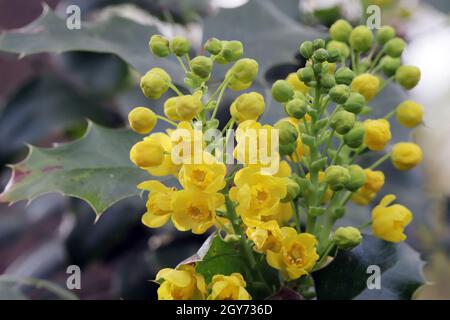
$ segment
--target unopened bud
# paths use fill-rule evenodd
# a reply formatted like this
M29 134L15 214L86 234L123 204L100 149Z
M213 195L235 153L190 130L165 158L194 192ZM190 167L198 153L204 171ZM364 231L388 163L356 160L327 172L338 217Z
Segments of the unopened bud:
M340 110L333 114L330 120L330 125L337 133L341 134L345 134L349 132L353 127L355 122L355 116L354 114L344 110Z
M281 102L282 103L291 100L294 95L294 91L291 85L285 80L277 80L273 85L271 90L272 96L277 102Z

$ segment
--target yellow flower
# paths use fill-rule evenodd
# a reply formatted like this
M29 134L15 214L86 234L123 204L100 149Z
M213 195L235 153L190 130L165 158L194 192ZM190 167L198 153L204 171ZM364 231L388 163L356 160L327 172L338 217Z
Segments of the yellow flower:
M211 154L204 152L203 155L203 161L198 164L186 164L182 165L179 175L180 184L187 190L199 191L209 193L215 193L224 188L226 184L225 180L226 170L225 164L217 162L215 158Z
M262 216L272 214L280 202L286 195L286 183L283 178L261 174L260 169L252 167L247 167L237 172L234 178L235 186L230 189L230 198L238 203L236 210L237 214L243 217L244 222L248 219L258 219Z
M155 113L151 110L147 108L143 107L136 107L129 113L128 118L131 129L138 133L143 134L147 134L153 129L156 124L157 120Z
M264 111L265 107L264 97L260 94L256 92L251 92L249 93L245 93L236 98L234 102L230 105L230 113L232 117L236 119L238 123L242 122L246 120L257 120Z
M147 138L146 139L137 143L131 148L130 153L130 160L137 166L143 169L147 169L161 165L165 157L164 152L163 146L157 141L153 139Z
M171 215L172 211L171 206L171 200L173 195L176 191L176 188L171 188L167 187L160 182L155 180L151 180L140 183L137 187L140 189L150 191L148 199L146 203L147 212L142 216L142 223L147 226L151 228L155 228L160 227L166 223L169 219Z
M221 275L217 275L213 276L211 286L211 293L207 299L210 300L251 300L251 295L245 290L246 283L243 277L240 273L233 273L229 276Z
M293 214L293 210L292 206L290 202L285 202L287 203L280 202L269 215L261 216L261 221L266 222L273 220L277 222L280 225L285 225L291 218Z
M299 79L296 73L291 73L287 76L286 80L294 89L295 90L304 93L308 93L309 91L309 87L307 86L300 80Z
M302 233L298 234L294 228L288 227L281 227L281 247L279 251L267 250L266 257L268 264L274 268L280 270L286 278L293 280L299 278L303 275L308 274L313 268L319 257L316 249L317 241L314 235L307 233Z
M198 113L202 111L203 107L201 100L201 92L197 92L192 95L177 96L167 99L164 105L164 112L169 119L177 121L189 121L193 119Z
M402 142L403 143L398 143L394 145L391 156L391 160L395 168L399 170L409 170L413 168L421 162L423 158L422 150L418 145L414 143L410 143Z
M411 100L407 100L398 105L396 112L396 118L399 123L407 128L412 128L416 126L422 122L423 118L423 106Z
M202 275L196 273L194 267L190 265L183 265L175 269L167 268L160 270L156 276L156 281L163 281L157 291L159 301L160 300L204 300L206 293L206 286L205 281Z
M271 250L277 252L281 249L281 242L280 238L281 234L280 228L277 222L273 220L265 222L260 222L255 224L255 227L251 227L247 228L246 233L248 238L254 243L254 247L255 251L262 253L266 252L267 250Z
M144 142L149 140L158 142L164 150L164 154L163 161L157 166L146 168L149 173L154 176L158 176L175 175L178 173L179 167L173 163L171 157L172 145L169 135L159 132L151 134L149 137L144 138Z
M397 204L389 206L396 198L393 194L385 196L381 201L380 204L373 209L372 214L372 231L375 236L381 239L392 242L399 242L405 240L406 236L403 232L405 227L412 221L412 214L410 210L402 205Z
M375 198L376 194L380 191L383 186L385 182L385 177L383 171L374 171L370 169L364 169L365 177L365 181L363 186L354 193L352 195L352 201L357 204L363 206L367 205Z
M170 137L171 145L171 150L174 157L179 157L176 160L177 164L186 163L197 163L202 161L203 157L203 150L205 146L205 143L202 130L196 127L194 129L190 122L185 121L181 121L177 126L176 130L169 129L168 133Z
M365 74L361 74L355 77L352 82L351 85L352 90L359 93L365 97L366 101L371 101L378 92L380 84L380 80L376 76L366 73Z
M215 194L211 194L189 190L181 190L173 194L171 205L173 210L172 217L172 221L177 230L184 231L192 230L193 234L203 234L211 227L215 225L216 221L216 209L224 204L224 195L217 193Z
M369 119L364 122L364 127L365 131L364 142L368 148L373 151L379 151L383 150L386 145L391 139L390 125L388 121L384 119L380 119L374 120Z

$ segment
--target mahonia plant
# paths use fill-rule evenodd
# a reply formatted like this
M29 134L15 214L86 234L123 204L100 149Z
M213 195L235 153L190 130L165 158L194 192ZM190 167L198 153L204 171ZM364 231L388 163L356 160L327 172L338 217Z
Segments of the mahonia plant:
M385 183L385 175L376 168L389 158L397 170L410 170L422 161L422 152L419 146L410 142L397 143L370 166L363 168L357 164L359 157L367 153L384 151L391 139L390 119L395 115L399 124L411 129L422 122L423 107L412 101L405 101L383 118L367 119L371 109L366 105L392 81L408 90L416 86L420 78L419 68L402 64L400 59L406 43L397 37L393 28L385 26L374 33L364 25L353 28L347 21L339 20L330 27L328 42L322 39L302 43L298 49L307 62L304 67L273 84L271 91L273 99L283 105L286 117L271 125L258 122L265 109L265 98L258 92L249 92L239 95L230 106L230 121L221 125L216 117L226 90L239 91L249 88L257 77L258 64L255 60L243 57L244 49L241 42L210 39L204 44L204 54L191 58L189 41L181 36L170 40L160 35L152 36L149 43L150 51L157 57L175 56L186 74L185 84L192 92L184 93L173 83L169 74L161 68L153 68L142 77L140 87L148 99L158 99L171 88L176 95L164 102L164 115L157 115L147 107L136 107L129 114L129 123L133 130L146 136L130 150L130 159L139 167L153 176L175 176L182 188L170 187L156 180L143 181L138 188L149 192L142 223L151 228L162 227L170 220L176 229L197 234L212 233L225 241L236 242L252 273L246 280L242 273L215 274L208 279L198 271L196 261L164 269L157 274L158 299L251 299L252 295L248 288L254 283L266 283L264 275L259 268L262 259L280 277L280 285L296 288L312 272L324 266L329 255L338 249L350 250L362 242L361 230L371 226L373 235L390 243L406 240L404 229L412 220L412 212L403 205L393 203L396 196L387 194L373 210L371 220L363 225L334 228L336 222L344 216L349 201L365 207L372 202ZM222 82L210 91L208 86L214 65L232 63ZM228 154L218 152L217 146L225 147L235 139L237 144L230 156L240 161L230 164ZM150 133L159 119L174 127L164 132ZM208 130L220 128L220 138L212 141L207 136ZM266 286L266 296L273 294L280 288ZM270 157L271 164L262 156L261 149ZM174 154L182 161L174 161Z

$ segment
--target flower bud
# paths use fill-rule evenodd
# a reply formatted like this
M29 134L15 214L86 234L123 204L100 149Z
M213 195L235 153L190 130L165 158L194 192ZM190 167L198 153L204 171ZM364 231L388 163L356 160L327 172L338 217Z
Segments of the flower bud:
M355 247L360 244L362 240L362 236L359 230L356 228L350 226L348 227L339 227L335 232L333 235L333 241L334 239L336 245L339 249L348 250L349 250Z
M348 40L353 28L350 24L350 23L343 19L339 19L330 27L329 32L330 38L334 40L345 42Z
M333 166L328 167L325 172L325 180L331 190L336 191L342 190L349 181L350 179L350 175L349 170L341 166L335 165L331 165Z
M253 59L247 58L237 60L230 70L230 74L236 79L242 82L247 83L251 82L256 78L259 69L257 61Z
M386 145L391 139L390 124L386 119L379 119L375 120L369 119L364 122L365 135L364 138L364 142L367 146L369 150L375 151L379 151L383 150Z
M389 77L390 77L395 74L397 70L401 65L401 59L399 58L395 58L388 56L384 56L380 61L381 68L385 75Z
M310 41L306 41L301 44L299 49L301 54L304 58L309 59L312 55L314 51L313 47L313 43Z
M326 73L328 74L325 74L321 77L320 82L321 87L327 90L328 90L334 87L336 84L334 77L334 75L330 74Z
M282 156L290 156L294 154L296 150L296 143L289 143L291 144L287 144L279 145L279 154Z
M309 87L305 85L305 83L299 80L299 79L296 73L291 73L287 76L286 80L294 89L297 92L304 93L308 93L309 89Z
M395 29L390 26L384 26L377 30L376 36L376 40L377 44L382 45L383 45L393 38L395 37L396 33Z
M217 57L216 61L219 63L224 64L234 61L238 60L243 54L243 46L241 42L236 40L232 40L234 41L222 41L222 49L218 56Z
M367 26L361 25L352 30L352 31L349 38L349 42L352 48L357 51L361 52L365 52L369 50L371 48L373 40L373 36L372 32Z
M190 65L191 68L194 74L203 79L209 78L210 75L212 70L213 63L211 58L203 56L198 56L191 60Z
M413 143L408 143L404 142L395 144L392 149L391 160L395 168L402 171L409 170L413 168L421 162L423 158L422 150L417 144Z
M353 127L355 123L355 118L356 118L354 114L346 111L345 110L341 110L336 112L332 115L332 116L330 120L330 127L334 129L337 133L341 134L345 134L350 131Z
M313 68L309 66L302 68L297 71L297 75L300 81L305 82L303 83L308 83L314 80L315 80L315 76Z
M281 103L289 101L294 95L294 91L291 85L285 80L277 80L273 85L271 90L272 96L276 101Z
M370 101L378 92L380 85L380 81L377 77L373 75L368 73L364 73L359 75L353 79L351 86L352 90L357 92L364 96L366 101Z
M222 49L222 41L216 38L211 38L207 40L207 41L204 45L205 50L211 54L214 55L216 55L220 53Z
M325 49L317 49L313 54L312 58L314 62L318 63L327 61L328 57L328 51Z
M326 48L327 48L327 50L331 51L335 50L338 51L341 58L348 58L350 54L350 50L347 44L346 43L333 40L332 40L330 41L329 41Z
M164 158L164 150L160 143L157 142L150 138L139 142L132 147L130 151L130 160L137 166L141 168L149 168L154 167L159 165L163 162Z
M286 184L286 188L287 192L285 198L282 199L281 202L288 202L293 200L299 196L301 190L299 185L297 182L290 178L284 178Z
M395 75L396 81L396 82L404 88L408 90L409 90L415 87L418 83L420 81L421 75L420 69L414 66L400 66L397 70Z
M197 92L192 95L177 96L167 99L164 105L164 112L169 119L177 121L189 121L193 119L198 113L202 111L203 107L202 103L200 99L200 92Z
M335 86L330 90L329 94L331 98L331 100L337 103L338 104L343 104L346 102L350 95L350 89L348 86L340 84Z
M298 132L295 126L290 123L290 122L285 120L281 120L274 125L275 128L279 130L279 139L280 145L291 144L295 143L298 137Z
M264 111L265 107L264 97L260 94L256 92L252 92L243 94L236 98L234 102L230 105L230 113L232 117L236 119L238 123L242 122L246 120L257 120Z
M360 123L356 123L352 129L346 134L344 136L344 141L347 146L354 149L359 148L362 144L364 140L364 136L365 132L364 126Z
M161 35L152 35L149 41L149 48L152 54L158 57L165 57L169 55L170 55L169 40L163 36Z
M327 61L331 63L329 64L335 64L333 63L338 62L341 57L340 51L336 49L329 49L328 52L328 57Z
M349 97L343 106L346 111L351 112L355 114L359 114L363 109L363 106L364 108L366 102L365 98L361 94L356 92L352 92L349 96Z
M170 49L174 54L178 56L182 56L188 53L190 49L190 44L188 40L184 37L180 36L177 36L170 40Z
M384 45L383 49L386 54L392 57L399 57L402 55L404 48L405 50L406 45L405 41L402 39L397 37L390 40Z
M167 72L160 68L153 68L149 71L141 78L140 85L142 91L145 96L150 99L159 99L169 88L168 84L171 80L171 79Z
M325 48L325 40L318 38L313 41L313 49L316 50Z
M423 106L411 100L407 100L398 105L396 109L396 117L398 122L402 125L407 128L412 128L418 125L422 122L423 118Z
M155 113L151 110L147 108L143 107L136 107L128 114L128 118L131 129L140 134L147 134L153 129L156 124L157 120Z
M342 67L338 69L335 74L335 79L337 84L341 84L350 85L352 81L355 76L355 74L352 70L347 67Z
M349 166L348 169L350 175L350 179L348 183L346 185L346 189L353 192L357 190L364 185L365 179L365 173L363 169L358 165L354 164Z
M308 106L306 101L304 99L294 98L295 99L289 101L285 106L286 113L291 117L298 119L302 119L305 115L308 110Z

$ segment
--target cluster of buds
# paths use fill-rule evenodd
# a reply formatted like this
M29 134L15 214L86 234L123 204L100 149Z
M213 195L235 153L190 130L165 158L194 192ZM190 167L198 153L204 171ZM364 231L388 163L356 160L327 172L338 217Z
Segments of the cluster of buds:
M374 236L396 243L405 239L404 228L413 219L410 210L399 204L390 205L396 197L387 194L372 211L372 218L364 226L333 229L336 222L345 215L350 200L359 205L369 205L381 190L386 180L383 172L374 169L389 158L398 170L412 170L422 159L422 152L416 144L409 142L397 143L369 167L364 168L356 163L370 151L379 152L388 148L391 136L389 119L395 114L399 123L411 129L422 122L423 108L413 101L405 101L382 119L368 119L371 109L367 104L393 80L406 89L412 89L420 79L420 71L414 66L402 66L400 60L405 44L390 27L382 27L375 35L365 26L352 27L347 21L339 20L330 29L330 38L304 42L299 46L300 53L307 61L304 67L273 84L270 95L283 106L286 116L272 125L257 122L265 110L265 99L260 93L251 91L239 95L229 106L230 120L222 126L216 117L226 90L238 91L250 88L258 73L258 62L245 57L242 42L210 39L202 46L205 54L191 58L189 40L178 36L170 40L160 35L151 36L149 45L151 53L159 57L175 56L185 73L184 83L191 91L183 95L166 71L154 67L141 78L141 90L148 99L157 99L170 89L177 94L164 102L164 115L157 115L147 107L136 107L129 114L130 128L146 136L131 149L130 158L136 165L154 176L175 176L179 187L169 187L156 180L143 181L138 187L149 192L143 223L150 228L160 227L171 221L175 229L201 234L217 230L230 241L238 241L250 268L257 270L256 261L265 260L268 265L277 270L287 286L321 267L327 256L336 248L347 250L361 243L361 231L371 225ZM159 299L250 299L253 294L245 289L249 280L239 273L215 275L208 285L194 264L163 270L156 277L161 286L158 291ZM210 91L208 87L214 65L232 63L222 82ZM214 147L227 144L235 139L237 143L231 155L238 162L228 166L223 161L226 157ZM165 132L150 133L159 119L173 126ZM255 272L250 281L265 283L264 274ZM210 140L209 130L220 128L219 139ZM236 127L235 136L230 133Z

